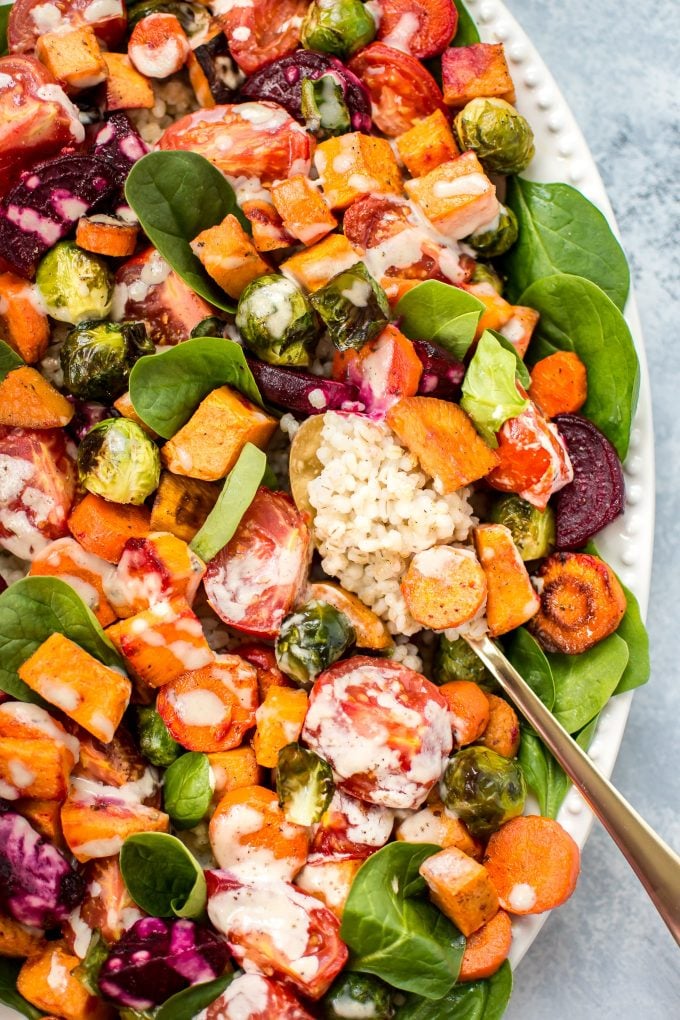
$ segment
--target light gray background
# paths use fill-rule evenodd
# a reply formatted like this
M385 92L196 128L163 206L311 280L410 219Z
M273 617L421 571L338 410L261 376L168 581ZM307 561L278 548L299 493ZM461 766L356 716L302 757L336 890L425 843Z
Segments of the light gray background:
M650 364L656 439L657 510L654 569L649 617L653 669L651 683L636 694L613 781L665 839L680 851L680 203L680 0L505 0L549 66L584 133L604 179L632 268ZM597 823L583 854L583 874L571 901L551 916L515 975L515 991L505 1020L677 1020L680 1016L680 952L623 859Z

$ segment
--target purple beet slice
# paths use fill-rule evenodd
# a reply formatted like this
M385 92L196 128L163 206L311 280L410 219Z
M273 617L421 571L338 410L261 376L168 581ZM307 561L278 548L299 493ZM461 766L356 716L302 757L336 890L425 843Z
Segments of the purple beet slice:
M0 207L0 251L4 260L11 265L20 276L32 278L41 257L60 240L70 233L80 217L95 209L116 191L118 185L115 167L91 155L65 155L39 164L23 174L20 180L6 195Z
M416 353L423 366L423 370L418 389L418 394L447 399L457 398L460 393L460 389L465 373L465 366L452 355L428 341L418 340L412 341Z
M622 467L615 449L604 434L588 419L574 414L564 414L556 416L554 421L567 447L574 471L573 481L559 492L556 498L556 546L558 550L576 550L582 548L588 540L623 512L625 500L625 487Z
M124 113L118 112L110 115L105 124L101 125L94 138L92 148L92 154L96 157L105 161L115 170L118 184L123 184L131 168L137 160L149 152L149 148L134 128Z
M260 391L267 402L290 411L307 415L321 414L329 410L358 410L359 393L356 387L340 381L324 378L296 370L276 366L251 358L247 358L248 364Z

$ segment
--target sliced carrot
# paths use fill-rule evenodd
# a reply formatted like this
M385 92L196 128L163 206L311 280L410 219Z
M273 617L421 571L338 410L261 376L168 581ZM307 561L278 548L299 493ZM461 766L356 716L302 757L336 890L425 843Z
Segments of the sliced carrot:
M72 512L67 522L70 531L83 548L109 562L118 563L127 539L134 537L143 537L149 534L150 510L144 506L123 505L110 502L96 495L88 493Z
M117 854L128 836L138 832L169 831L169 818L167 814L146 805L109 799L96 800L92 797L79 798L72 794L63 804L61 812L62 829L67 844L76 859L82 863L91 859L110 857Z
M76 244L82 249L109 257L126 257L132 255L135 251L139 229L138 225L127 223L108 216L95 216L91 217L82 217L78 222L76 233Z
M540 601L532 586L526 567L514 542L510 531L505 525L488 523L477 526L474 530L474 539L477 552L487 582L487 604L486 609L489 631L492 637L500 636L524 624L539 611Z
M470 419L458 405L437 398L412 396L401 399L387 411L386 420L399 439L418 459L425 473L440 480L443 493L449 493L484 477L500 462L498 456L480 437Z
M106 588L111 604L118 617L125 618L144 611L156 603L175 598L184 598L188 604L192 604L205 570L205 565L183 540L170 533L156 532L144 538L132 538L127 541L116 569L107 579Z
M459 974L458 981L462 982L485 979L495 974L508 956L512 940L512 922L507 912L499 910L495 916L477 931L468 936Z
M401 583L401 589L409 611L415 620L433 630L441 630L458 627L473 618L483 606L487 591L485 575L473 551L450 546L436 546L415 555Z
M501 906L510 913L520 915L541 913L559 906L571 896L575 888L580 868L580 853L576 843L560 824L552 819L534 815L514 817L490 837L483 863L497 891Z
M483 866L457 848L452 846L427 858L421 865L419 871L429 887L431 900L458 928L466 936L479 929L493 917L499 908L498 897L488 873Z
M577 654L587 650L615 631L619 625L627 607L626 597L616 576L609 566L597 557L583 553L562 552L553 554L543 561L536 575L540 585L540 609L529 624L529 629L546 651Z
M46 352L50 337L50 328L47 316L40 306L35 287L30 283L10 272L0 273L0 335L23 359L28 364L34 364L40 360Z
M218 803L210 822L209 833L213 853L220 867L228 869L236 865L252 864L255 859L271 878L282 878L289 880L302 868L307 859L309 844L308 830L304 827L287 821L274 791L258 786L250 786L233 790L225 794Z
M74 406L61 394L36 370L28 366L21 366L10 372L0 384L0 424L16 427L42 429L64 427L70 422L74 412Z
M503 699L492 694L486 694L489 707L489 721L478 742L482 745L505 757L511 758L515 756L519 748L520 738L520 726L517 714L511 705Z
M489 705L486 695L478 685L470 681L458 680L444 684L438 690L446 700L448 705L454 739L459 748L475 741L484 733L489 721Z
M587 372L585 366L576 353L568 351L559 351L538 361L531 370L531 384L529 390L529 395L547 417L551 418L563 413L575 413L585 404L587 397Z
M112 567L108 562L82 548L74 538L66 537L50 543L32 562L29 572L30 576L53 576L58 577L70 584L93 611L102 627L106 627L119 618L106 597L104 589L104 579L112 573Z
M246 746L225 751L208 753L208 757L215 781L214 795L218 799L224 794L243 787L257 785L261 783L263 776L263 771L257 763L253 749Z
M297 740L301 732L307 710L308 700L306 693L302 690L272 685L268 690L265 698L256 713L257 727L253 740L253 744L258 764L267 768L273 768L277 766L279 750L287 744Z

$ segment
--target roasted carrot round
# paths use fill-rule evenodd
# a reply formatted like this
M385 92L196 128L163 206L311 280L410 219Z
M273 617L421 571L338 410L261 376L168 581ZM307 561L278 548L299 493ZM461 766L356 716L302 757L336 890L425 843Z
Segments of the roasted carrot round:
M520 741L520 729L518 716L512 706L503 699L492 694L486 694L489 708L489 720L479 742L486 747L505 757L514 757L517 753Z
M125 257L133 254L136 247L139 228L136 224L130 224L111 216L102 214L97 216L83 217L78 222L76 233L76 242L79 247L91 252L111 257Z
M597 557L590 554L563 552L554 554L544 560L536 575L540 584L540 609L527 626L546 651L573 654L584 652L614 632L626 611L626 597L616 576L609 566Z
M466 946L461 964L458 980L462 982L484 979L490 977L498 970L509 954L512 940L512 926L510 916L503 910L499 910L495 916L481 928L467 937Z
M520 915L541 913L559 906L571 896L575 888L580 868L580 855L578 847L572 838L557 821L540 816L531 815L516 817L506 823L490 838L483 862L498 893L500 905L510 913Z
M439 690L448 703L453 735L456 745L461 747L474 742L484 733L489 721L489 703L485 694L479 686L471 681L457 680L442 685Z
M209 834L213 854L221 868L252 866L254 875L263 870L270 879L290 880L306 863L309 847L309 837L307 828L287 821L274 792L264 787L250 786L230 791L221 798L210 821Z
M470 550L447 546L435 546L414 556L401 584L401 589L409 611L415 620L434 630L441 630L458 627L473 618L483 605L487 591L485 574L476 557Z
M531 370L531 383L528 394L548 418L552 418L559 414L577 412L584 404L587 398L587 372L584 364L574 352L560 351L538 361Z

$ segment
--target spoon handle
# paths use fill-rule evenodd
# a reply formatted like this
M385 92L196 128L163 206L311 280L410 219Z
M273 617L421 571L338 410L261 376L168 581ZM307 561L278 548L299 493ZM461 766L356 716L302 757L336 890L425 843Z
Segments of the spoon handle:
M680 858L649 826L593 764L591 760L542 702L504 655L487 636L480 639L465 639L533 728L573 782L624 855L649 895L676 942L680 945Z

